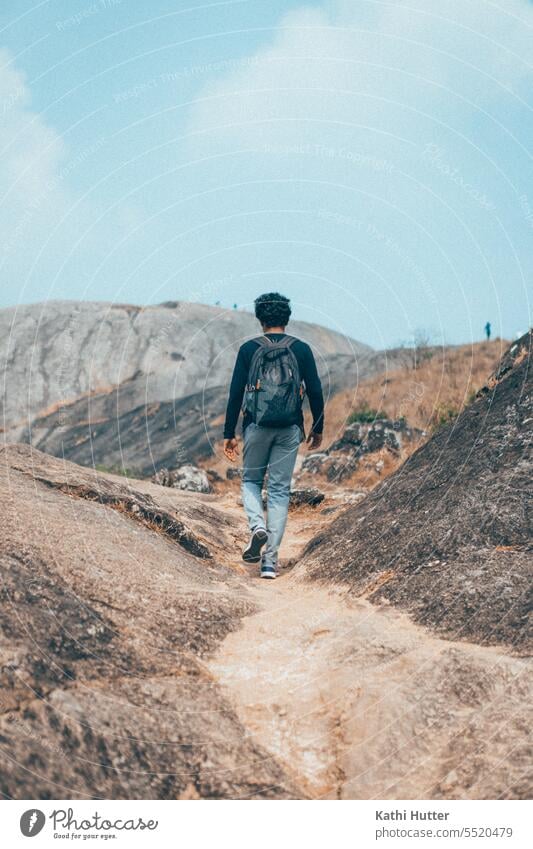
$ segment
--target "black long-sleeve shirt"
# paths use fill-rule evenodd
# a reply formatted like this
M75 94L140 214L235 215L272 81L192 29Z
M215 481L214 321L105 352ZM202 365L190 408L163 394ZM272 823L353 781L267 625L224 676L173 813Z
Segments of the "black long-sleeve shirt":
M304 382L313 418L312 430L316 433L323 433L324 405L322 388L313 353L309 345L301 340L296 339L292 346L292 350L298 361L301 378ZM239 349L232 377L226 413L224 432L224 438L229 439L235 437L235 431L240 412L252 357L259 344L256 340L252 339L243 344ZM268 332L267 336L275 341L282 339L285 334ZM250 416L246 412L243 416L243 431L250 422ZM303 429L303 413L300 424Z

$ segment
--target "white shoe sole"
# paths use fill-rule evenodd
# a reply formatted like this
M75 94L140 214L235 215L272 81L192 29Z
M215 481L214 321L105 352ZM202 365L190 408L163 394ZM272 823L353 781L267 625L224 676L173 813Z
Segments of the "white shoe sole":
M268 536L266 530L259 528L253 533L249 543L245 550L243 551L242 558L244 562L251 563L258 563L261 559L261 551L268 539Z

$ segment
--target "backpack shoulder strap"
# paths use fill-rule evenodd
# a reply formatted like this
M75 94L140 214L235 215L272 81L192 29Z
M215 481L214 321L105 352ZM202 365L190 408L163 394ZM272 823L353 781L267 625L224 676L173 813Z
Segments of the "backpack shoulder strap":
M271 347L274 343L265 335L261 335L263 336L255 337L252 341L258 343L259 347Z
M296 338L285 334L281 339L276 341L268 340L269 343L272 348L291 348L292 344L296 341Z
M261 337L257 337L252 340L257 343L257 346L253 352L249 366L249 377L253 375L256 370L266 351L272 348L272 343L267 337L263 336Z
M258 343L258 350L266 348L271 349L287 348L291 349L294 342L298 341L295 337L284 334L280 340L275 341L264 335L254 338L253 341Z

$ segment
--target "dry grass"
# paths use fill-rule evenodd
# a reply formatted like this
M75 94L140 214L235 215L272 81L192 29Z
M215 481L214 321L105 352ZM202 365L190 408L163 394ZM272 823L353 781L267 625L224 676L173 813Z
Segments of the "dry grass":
M334 396L327 405L324 444L326 448L342 434L351 415L362 409L371 408L394 420L404 417L409 425L425 432L426 436L454 418L480 388L486 384L489 376L497 366L508 345L503 339L469 345L429 350L420 357L418 368L413 368L413 356L406 351L405 366L380 374ZM368 490L395 471L421 443L405 443L400 455L396 456L386 449L362 456L357 469L349 478L343 480L342 487ZM338 485L307 474L301 480L301 485L314 485L328 491Z
M471 399L474 393L486 383L489 375L496 367L508 344L503 339L469 345L430 350L428 358L422 360L418 368L413 369L408 356L404 367L378 375L340 393L330 400L326 413L325 446L329 445L342 432L350 415L365 406L384 412L391 419L405 418L410 426L431 432L448 418L453 418Z

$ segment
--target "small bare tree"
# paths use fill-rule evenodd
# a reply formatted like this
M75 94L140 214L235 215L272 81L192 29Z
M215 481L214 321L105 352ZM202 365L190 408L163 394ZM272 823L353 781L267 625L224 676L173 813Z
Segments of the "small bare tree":
M434 353L430 347L430 336L429 332L419 327L413 334L413 342L412 353L413 351L412 367L415 371L421 364L432 357Z
M434 351L430 346L431 337L429 332L423 329L416 329L410 339L406 341L402 341L397 347L402 353L403 366L408 370L416 370L425 361L432 358Z

